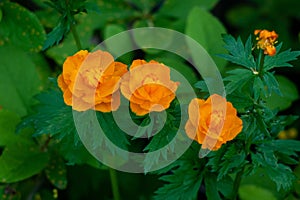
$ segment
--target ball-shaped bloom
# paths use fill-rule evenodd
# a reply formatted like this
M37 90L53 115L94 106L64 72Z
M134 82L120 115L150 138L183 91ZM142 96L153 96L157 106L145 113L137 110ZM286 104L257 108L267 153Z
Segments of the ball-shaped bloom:
M127 72L127 66L119 62L115 62L111 54L99 50L91 53L85 50L81 50L74 55L67 58L63 65L63 72L58 78L58 84L64 94L64 102L68 105L72 106L74 110L81 111L92 109L103 112L109 112L115 110L119 107L120 103L119 83L122 75Z
M217 150L224 144L228 141L233 140L242 130L242 120L237 116L237 112L233 105L220 95L214 94L209 97L206 101L201 99L196 98L191 101L189 105L188 110L189 118L185 126L185 130L188 136L196 141L201 144L203 149Z
M170 75L170 69L163 64L155 61L151 61L148 63L143 60L134 60L130 67L130 72L124 75L122 80L121 87L121 91L124 96L130 101L130 107L133 112L137 115L141 116L147 114L152 111L162 111L168 108L175 97L175 93L179 84L179 83L171 80Z

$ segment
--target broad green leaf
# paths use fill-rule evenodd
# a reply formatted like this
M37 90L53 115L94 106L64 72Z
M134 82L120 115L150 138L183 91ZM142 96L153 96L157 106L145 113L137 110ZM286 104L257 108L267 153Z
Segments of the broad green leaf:
M8 143L12 143L18 139L19 137L18 135L14 134L8 134L10 133L14 133L16 124L19 122L19 117L14 113L9 111L1 110L0 111L0 138L1 138L0 142L0 146L3 147L7 145Z
M65 164L63 159L57 155L53 155L48 165L45 170L46 177L48 178L48 179L56 188L61 189L61 190L66 188L67 186L67 172Z
M198 7L194 7L191 11L188 16L187 23L185 31L186 34L194 39L208 52L215 62L220 71L225 67L227 62L221 58L215 56L218 54L222 54L226 52L222 45L221 39L221 35L227 33L224 27L220 21L210 13ZM198 54L191 49L192 57L194 61L201 59Z
M159 14L171 17L180 18L186 18L187 15L188 17L188 13L195 7L200 7L201 9L208 10L212 9L218 2L220 0L191 0L187 3L183 1L179 0L167 0L169 1L164 1L164 3L159 11Z
M27 115L27 108L31 105L32 101L32 96L36 94L40 85L39 76L37 72L34 64L27 55L27 54L20 50L16 48L9 46L0 46L0 55L3 55L0 60L0 105L4 108L15 112L22 116Z
M45 32L37 17L33 13L16 3L10 2L1 2L0 7L3 16L0 22L0 46L7 44L13 45L21 48L26 51L39 52L42 48L42 46L45 39Z
M298 59L296 58L300 55L300 51L291 51L291 49L285 50L287 51L280 52L281 46L282 48L282 43L276 47L277 53L273 56L266 56L265 59L264 64L264 68L263 66L264 71L267 71L276 67L292 67L292 66L289 62Z
M285 77L283 76L279 76L279 74L276 78L278 82L279 86L279 90L281 91L282 95L278 95L274 90L268 98L264 98L265 102L266 100L266 105L271 109L277 109L284 110L290 107L293 101L297 100L299 97L298 91L297 88L294 83Z
M164 64L176 70L181 74L188 80L191 85L195 84L200 78L199 74L195 71L193 67L186 64L184 60L177 57L172 57L167 54L165 57L163 56L156 57L153 59ZM171 73L171 78L172 76L172 71Z
M46 165L48 161L48 153L42 151L31 138L31 133L27 130L22 131L19 135L15 135L15 127L20 120L17 115L9 112L0 111L0 127L5 130L1 130L0 140L1 142L0 146L4 145L4 150L0 157L0 182L5 183L11 183L23 180L32 176L40 172ZM4 127L1 125L5 125Z
M224 49L228 50L229 54L220 54L219 57L223 58L228 61L229 61L238 65L241 65L247 68L255 70L254 69L256 68L256 64L254 58L252 54L252 41L251 36L249 36L245 45L243 43L240 37L236 40L233 36L229 35L223 35L223 39L225 43Z
M119 25L113 24L111 25L107 25L104 30L104 38L106 39L110 38L110 39L105 41L105 45L107 49L114 57L118 56L119 60L129 64L132 60L134 56L132 52L129 53L123 56L123 52L126 52L127 48L133 50L133 43L130 37L130 35L128 31L127 34L123 34L123 37L113 37L116 35L124 31L126 31L126 29Z
M273 200L277 200L277 199L272 193L272 192L264 188L260 187L256 185L248 185L244 184L246 185L241 185L238 192L241 200L256 200L260 199Z
M169 32L166 35L167 31L160 31L160 29L144 29L146 30L141 30L133 31L133 38L137 46L147 53L150 54L157 54L162 52L162 50L167 49L171 45L174 40L174 36L173 32ZM134 23L134 28L138 28L151 27L148 22L149 21L143 20L139 20Z

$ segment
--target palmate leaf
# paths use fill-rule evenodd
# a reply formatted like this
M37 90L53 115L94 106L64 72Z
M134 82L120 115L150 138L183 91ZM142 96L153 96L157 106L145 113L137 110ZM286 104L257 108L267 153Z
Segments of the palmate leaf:
M150 122L154 124L154 131L156 127L163 126L161 130L156 134L152 137L150 142L144 149L145 152L151 152L159 150L157 154L146 154L145 161L144 159L145 172L148 172L152 167L154 165L158 163L163 160L168 160L169 153L176 154L175 145L179 145L174 137L177 134L186 134L181 130L177 130L180 123L180 118L182 117L180 114L180 107L178 101L174 100L170 107L167 111L167 116L165 124L160 124L162 120L162 116L160 116L158 112L156 115L156 119L152 118L154 122ZM184 136L182 135L182 139Z
M198 155L198 150L189 149L180 159L176 161L172 164L173 170L171 170L169 174L161 177L160 180L167 182L163 187L161 187L155 192L156 194L153 199L158 200L192 200L197 199L197 194L202 182L204 171L205 159L200 160L197 155Z
M68 135L72 135L76 133L75 125L74 124L72 112L72 108L64 103L63 99L63 95L61 91L57 88L39 94L35 98L40 102L33 108L36 112L26 118L19 124L18 128L19 130L25 127L34 125L33 126L35 129L34 136L38 136L44 134L49 134L56 137L57 139L61 139L68 136ZM77 138L75 143L79 142Z
M281 46L282 48L282 43L280 43L276 48L277 52L276 55L272 56L266 56L264 62L264 68L263 66L264 71L267 71L276 67L292 67L292 65L288 62L298 59L296 58L300 55L300 51L291 51L291 49L285 50L287 51L280 52Z
M226 90L226 94L230 94L234 92L236 90L240 89L247 84L255 77L251 71L246 69L235 69L228 72L229 75L228 76L224 78L224 82L228 82L227 83L225 86Z
M269 152L268 155L263 155L263 153L255 153L257 154L251 153L251 155L252 161L254 165L254 170L259 169L257 168L262 167L266 172L270 179L276 183L277 188L278 192L281 188L287 191L288 190L292 188L293 182L295 179L295 177L292 171L288 166L278 163L276 158L272 152ZM270 157L270 153L272 154Z
M252 40L250 35L245 43L245 47L240 37L236 40L233 36L229 35L223 35L223 39L225 43L225 49L227 49L230 55L226 54L222 54L218 55L220 57L225 59L226 60L231 62L245 67L249 69L254 69L256 68L256 64L254 58L252 54Z
M244 151L239 151L238 146L237 146L233 144L229 145L223 146L221 150L215 152L211 152L209 156L210 158L207 164L207 166L211 168L213 173L214 172L218 172L217 180L219 181L220 180L230 173L236 172L240 169L247 163L246 159L246 155Z

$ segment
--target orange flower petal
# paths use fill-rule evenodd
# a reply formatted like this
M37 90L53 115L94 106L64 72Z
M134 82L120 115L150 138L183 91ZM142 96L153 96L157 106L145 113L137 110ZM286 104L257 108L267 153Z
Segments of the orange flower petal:
M194 138L198 143L202 144L202 148L206 149L215 150L219 149L222 145L231 140L235 138L242 130L242 119L238 118L236 110L230 102L226 102L225 98L215 94L209 97L206 101L199 99L194 99L190 102L188 111L189 115L189 119L185 127L186 132L189 137L191 137L191 134L196 132L197 137Z

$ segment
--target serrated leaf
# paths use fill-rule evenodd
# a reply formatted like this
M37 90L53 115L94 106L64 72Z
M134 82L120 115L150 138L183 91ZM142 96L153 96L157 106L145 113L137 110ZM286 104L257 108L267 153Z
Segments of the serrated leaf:
M0 2L0 7L3 13L2 14L3 16L0 25L0 46L7 45L7 44L16 46L21 48L25 51L29 51L36 52L41 51L43 43L45 39L45 32L36 15L18 4L13 2Z
M1 130L0 141L5 147L0 157L0 182L5 183L11 183L23 180L28 178L40 172L46 165L48 161L49 157L48 153L40 151L41 150L32 139L30 130L25 130L21 133L19 135L15 135L15 127L20 120L18 116L15 114L3 111L0 111L0 125L4 124L8 128L2 131Z
M61 190L66 188L67 186L67 172L64 160L57 155L55 155L55 157L53 156L50 161L48 165L45 170L46 177L48 178L48 179L56 188L61 189Z
M202 182L203 176L203 172L202 168L204 163L200 161L193 162L193 159L186 160L182 160L176 161L177 166L179 165L179 168L172 170L171 174L163 176L160 179L167 182L164 186L159 188L155 193L156 194L153 199L158 200L193 200L197 198L198 191ZM198 157L194 157L194 159L196 158Z
M256 64L254 58L252 54L252 47L251 36L249 36L245 45L245 47L240 37L236 40L233 36L229 35L223 35L223 39L225 43L224 49L228 50L229 54L220 54L219 56L224 59L233 63L240 65L249 69L253 69L254 70L256 68Z
M251 80L255 77L254 76L253 74L250 70L244 69L235 69L228 72L229 75L224 78L224 82L228 82L225 86L226 90L226 94L230 94L237 90L241 89L244 86Z
M34 136L39 136L43 134L49 134L57 139L61 139L70 135L74 135L76 132L74 124L72 112L72 108L64 103L63 96L62 92L57 88L38 94L35 98L40 102L34 108L35 112L31 115L26 117L19 125L19 129L33 125L35 129Z
M289 62L298 59L296 58L300 55L300 51L291 51L291 49L285 50L287 51L280 52L281 46L282 48L282 43L281 43L276 47L277 53L273 56L267 56L265 57L263 70L266 71L268 71L276 67L292 67L292 66Z
M274 90L268 98L264 98L265 102L266 100L266 105L271 109L275 109L280 108L278 109L283 110L290 107L293 101L297 100L299 97L298 91L296 85L291 81L285 77L283 76L275 76L277 80L279 85L279 89L282 94L283 95L278 95Z
M198 7L194 7L190 12L188 16L186 28L185 33L189 36L196 40L209 54L212 58L216 64L219 70L222 70L225 66L227 62L215 55L225 53L225 49L222 46L222 42L215 42L221 39L222 34L226 33L226 29L219 20L210 13ZM199 56L199 52L195 51L196 50L191 49L191 52L193 60L196 63L203 61L201 57ZM188 41L188 46L193 49L193 44L192 46Z
M269 97L273 91L274 92L277 94L277 95L282 96L281 91L279 89L279 85L273 73L267 72L265 74L264 72L263 79L264 83L266 87L267 92L267 96L265 97Z
M267 166L268 170L266 171L271 180L272 180L276 183L277 187L277 191L279 191L281 188L287 191L288 190L289 190L292 188L293 182L295 179L295 177L292 171L289 167L282 164L278 164L276 168L271 167L271 168Z
M0 55L2 55L0 61L0 105L4 108L15 112L22 116L27 115L27 109L32 103L32 96L36 94L40 85L40 81L34 64L27 55L26 53L19 49L11 46L0 46ZM13 59L17 56L17 59Z
M212 152L208 155L209 159L208 164L207 162L206 166L211 167L211 171L213 172L217 172L218 174L217 179L220 180L224 177L231 173L236 172L242 168L247 162L245 158L246 158L245 152L244 151L240 151L234 144L226 146L223 147L219 150L215 152Z
M57 45L69 31L70 29L70 25L66 22L68 21L61 20L58 25L54 27L52 31L47 34L47 38L43 45L43 49L41 50L45 50L54 45Z
M300 141L294 140L271 140L273 141L266 142L263 144L262 145L261 150L268 150L277 151L281 153L283 153L289 155L298 155L294 152L300 152Z

